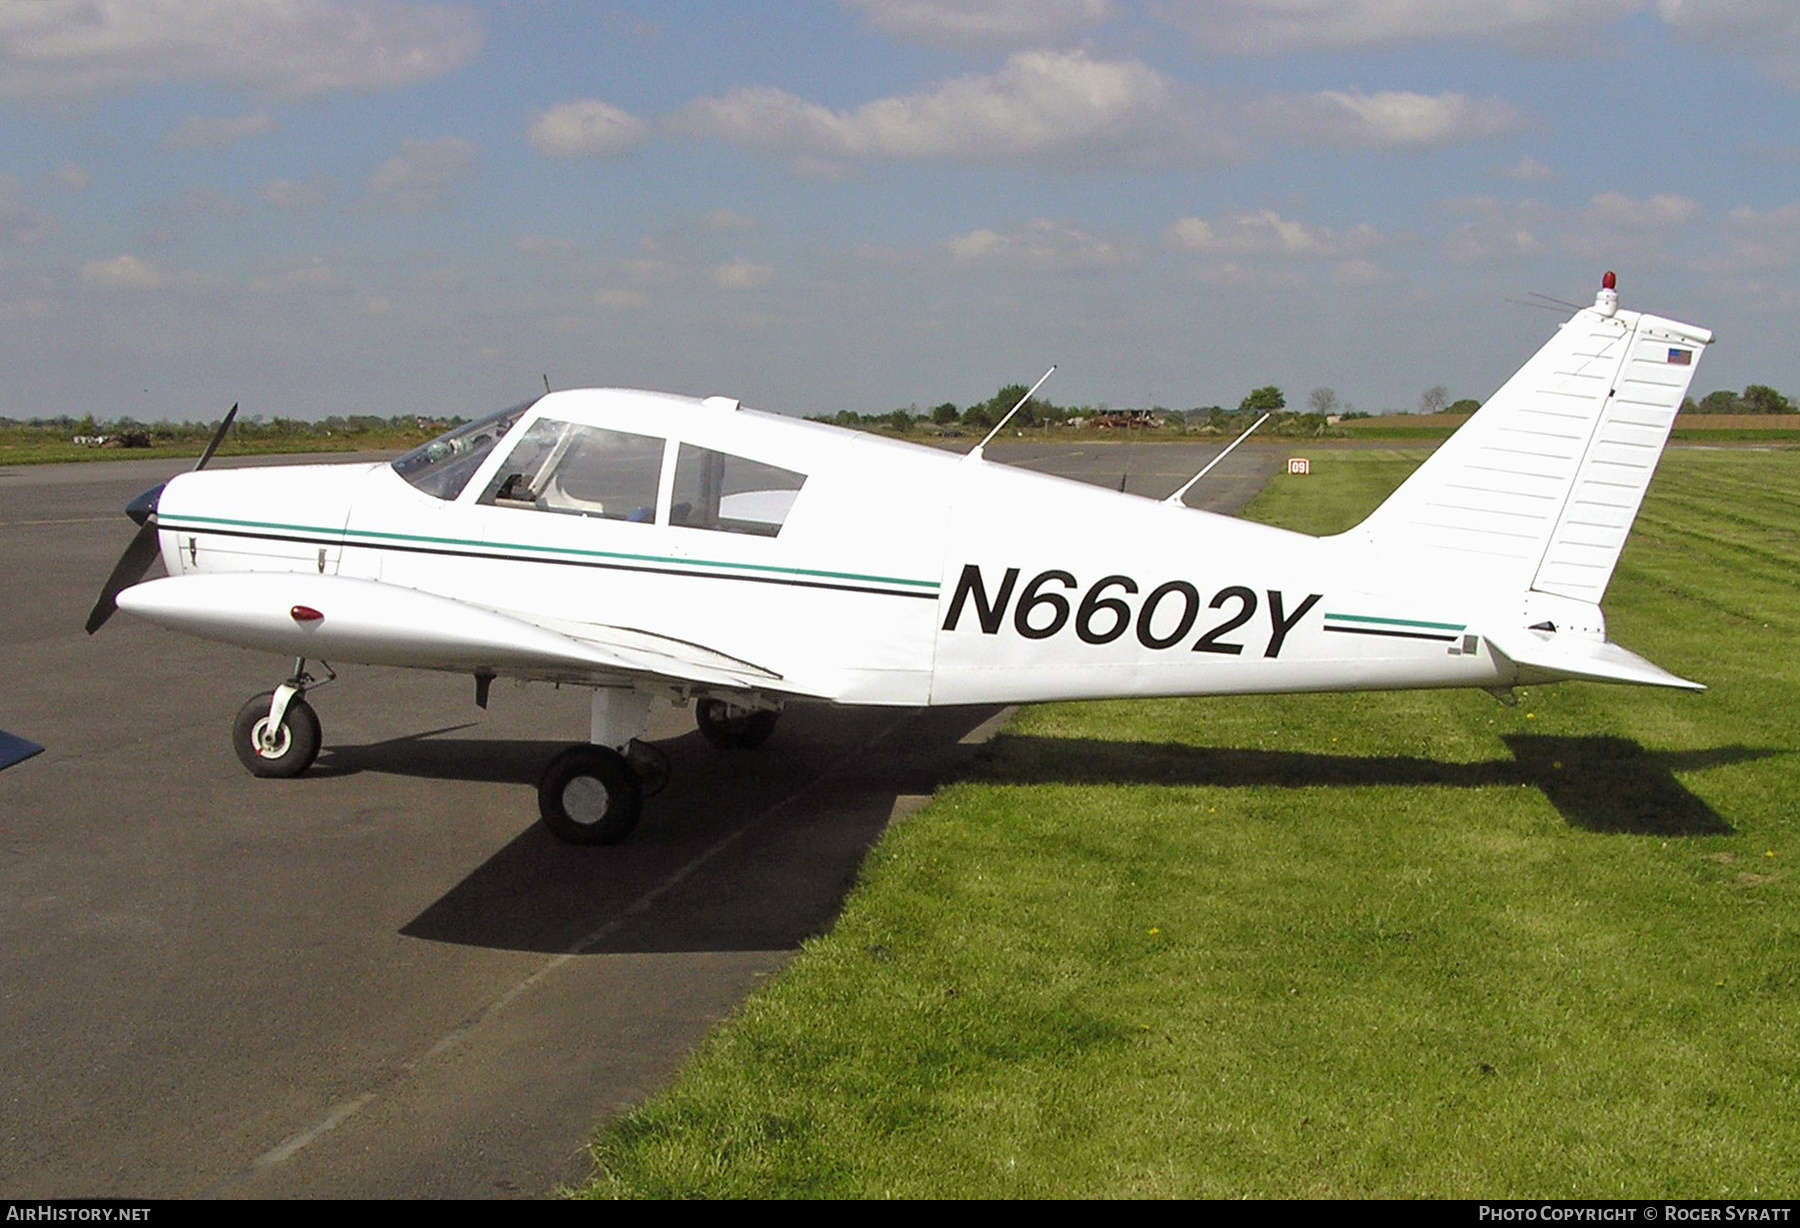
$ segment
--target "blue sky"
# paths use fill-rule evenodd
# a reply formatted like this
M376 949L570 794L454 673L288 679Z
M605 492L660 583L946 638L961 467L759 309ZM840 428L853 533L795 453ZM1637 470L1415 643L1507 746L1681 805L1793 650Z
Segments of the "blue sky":
M214 418L234 400L264 417L368 413L476 414L552 386L639 385L808 414L980 400L1060 364L1044 394L1059 404L1234 405L1251 387L1276 383L1296 405L1321 384L1361 410L1415 409L1425 387L1485 398L1554 328L1561 313L1530 305L1533 293L1581 302L1616 268L1624 304L1715 328L1697 390L1768 382L1799 399L1800 4L1782 0L861 0L771 5L355 0L37 0L0 6L0 414Z

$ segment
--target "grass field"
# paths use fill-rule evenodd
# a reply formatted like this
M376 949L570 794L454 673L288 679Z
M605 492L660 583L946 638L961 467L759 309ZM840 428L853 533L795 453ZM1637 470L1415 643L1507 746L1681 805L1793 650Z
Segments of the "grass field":
M599 1132L593 1196L1146 1196L1777 1197L1800 1195L1800 829L1793 800L1800 688L1797 524L1800 451L1676 451L1666 457L1608 599L1613 638L1712 688L1705 696L1580 684L1531 689L1510 709L1479 693L1313 696L1047 706L1023 711L977 767L876 847L840 921L711 1039L672 1090ZM1321 456L1310 479L1276 481L1252 514L1317 533L1351 524L1418 461L1419 453L1353 449Z

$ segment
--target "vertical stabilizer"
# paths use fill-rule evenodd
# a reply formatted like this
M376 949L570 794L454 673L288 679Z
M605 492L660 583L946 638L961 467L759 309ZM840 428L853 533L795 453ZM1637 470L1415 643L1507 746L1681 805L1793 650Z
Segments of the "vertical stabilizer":
M1542 349L1350 536L1378 550L1384 562L1486 588L1539 591L1593 604L1603 595L1710 333L1686 324L1619 309L1610 272L1594 306L1577 312Z

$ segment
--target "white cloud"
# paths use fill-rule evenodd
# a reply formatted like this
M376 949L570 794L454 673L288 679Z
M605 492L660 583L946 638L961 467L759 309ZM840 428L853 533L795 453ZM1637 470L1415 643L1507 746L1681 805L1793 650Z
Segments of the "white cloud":
M1744 57L1769 79L1790 90L1800 90L1800 8L1790 0L1657 0L1658 15L1680 34L1717 53Z
M539 257L559 263L566 263L576 258L579 253L578 247L571 241L556 237L533 234L521 237L515 244L516 249L523 254Z
M201 81L283 98L399 87L442 75L469 63L479 51L483 33L471 6L398 0L41 0L0 5L0 97L65 97L171 81Z
M1747 271L1764 271L1792 266L1800 257L1800 204L1791 204L1767 211L1758 211L1745 207L1734 208L1728 216L1722 255L1705 265L1709 272L1738 274Z
M892 37L942 46L957 47L976 45L1030 45L1062 41L1082 29L1104 20L1112 14L1111 0L840 0L845 6L861 12L871 24Z
M602 288L594 292L592 299L595 305L608 310L629 310L644 306L649 302L648 295L635 290L618 288Z
M383 162L373 174L370 184L372 191L389 207L404 213L445 207L454 188L473 175L478 159L478 148L471 142L455 137L443 137L430 140L410 140L403 142L400 154Z
M1641 14L1664 23L1678 36L1721 55L1744 58L1766 77L1787 89L1800 90L1800 7L1791 0L1155 0L1150 9L1156 16L1185 30L1201 46L1216 53L1262 55L1402 46L1442 40L1498 41L1524 53L1557 56L1595 52L1622 39L1621 24Z
M163 147L173 149L224 149L243 138L267 135L275 130L275 122L267 110L259 110L235 117L205 117L190 115L163 138Z
M708 275L717 287L727 290L747 290L762 286L772 278L774 270L771 266L753 263L741 258L714 266Z
M316 257L309 261L266 272L251 279L249 286L251 290L261 293L281 294L333 292L344 288L344 279L331 267Z
M1449 201L1450 211L1463 217L1443 239L1442 248L1446 257L1459 264L1491 264L1535 257L1546 251L1545 233L1552 223L1548 211L1535 201L1501 201L1489 196L1472 196Z
M51 173L49 177L51 184L61 190L78 193L87 191L93 184L93 176L82 167L72 162L64 162L57 166Z
M1186 30L1198 43L1214 52L1264 54L1398 45L1445 38L1498 39L1520 48L1537 51L1566 51L1572 43L1591 42L1608 26L1647 7L1647 0L1163 0L1154 7L1158 15Z
M1304 285L1306 280L1299 272L1287 266L1246 266L1233 260L1218 263L1208 262L1197 265L1192 271L1193 278L1202 284L1223 288L1247 288L1262 291L1295 289Z
M537 152L549 157L614 156L628 151L641 144L647 133L647 126L642 120L597 99L584 99L555 105L540 114L529 127L526 139Z
M1346 287L1359 287L1383 283L1389 279L1387 273L1376 264L1366 259L1359 258L1340 262L1332 271L1333 284Z
M23 192L22 183L14 176L0 176L0 238L13 243L29 243L42 236L48 224L37 211L26 206L20 199Z
M1274 96L1253 104L1251 110L1269 130L1301 143L1339 145L1378 149L1435 148L1494 138L1520 129L1526 124L1526 114L1512 104L1499 98L1473 99L1459 93L1428 95L1393 90L1370 94L1342 91L1325 91L1311 94Z
M737 232L753 230L757 227L756 219L728 208L720 208L707 214L702 222L707 229L720 232Z
M303 209L316 207L324 202L324 191L318 186L308 182L282 178L271 181L259 189L259 195L266 202L282 209Z
M1446 94L1328 92L1263 96L1231 105L1171 80L1138 60L1099 60L1081 51L1032 51L1013 54L995 74L963 76L915 94L879 99L848 110L835 110L766 86L691 102L670 123L675 130L786 154L801 173L830 175L852 161L941 159L1057 165L1144 162L1162 166L1235 156L1274 144L1324 144L1380 149L1433 148L1502 136L1524 126L1527 116L1505 100Z
M1443 239L1444 254L1454 262L1500 264L1532 259L1553 251L1569 258L1618 266L1630 263L1639 268L1669 261L1677 256L1676 236L1703 214L1698 203L1676 194L1658 194L1640 200L1611 192L1598 194L1578 209L1556 209L1532 200L1505 201L1486 196L1464 197L1451 202L1449 208L1462 218Z
M1747 158L1755 161L1791 165L1800 164L1800 146L1788 145L1774 145L1754 140L1747 140L1740 145L1740 152Z
M1212 224L1199 217L1184 217L1165 230L1165 242L1176 250L1211 256L1271 255L1287 258L1339 258L1369 250L1380 242L1379 232L1365 223L1341 234L1282 218L1277 212L1268 209L1229 215Z
M1537 182L1555 178L1555 173L1550 167L1534 158L1527 156L1509 166L1501 168L1496 172L1501 177L1520 182Z
M112 289L141 290L160 288L169 282L169 275L157 265L133 255L123 254L111 258L86 262L80 270L80 280L85 284Z
M1573 258L1616 266L1628 263L1635 267L1645 267L1689 256L1686 240L1677 243L1677 232L1701 215L1701 209L1694 201L1674 194L1660 194L1639 201L1618 193L1604 193L1594 196L1587 205L1572 216L1560 238L1560 249Z
M0 301L0 323L18 323L51 318L57 314L56 306L51 300L40 298L30 298L16 301Z
M1597 194L1591 199L1586 211L1589 217L1601 223L1637 229L1679 226L1700 215L1700 206L1690 199L1672 194L1661 194L1639 201L1615 192Z
M1124 247L1091 235L1070 224L1041 218L1032 220L1021 230L1006 234L983 228L950 240L947 246L953 260L958 263L1044 271L1069 271L1118 267L1133 262L1136 256Z
M1074 153L1103 154L1139 148L1167 134L1173 91L1167 79L1139 61L1098 61L1081 52L1030 51L1013 54L997 74L960 77L926 92L877 100L848 111L836 111L770 87L741 89L720 98L696 100L683 110L677 125L693 133L803 157L828 160L951 158L973 160L1019 160L1057 157Z

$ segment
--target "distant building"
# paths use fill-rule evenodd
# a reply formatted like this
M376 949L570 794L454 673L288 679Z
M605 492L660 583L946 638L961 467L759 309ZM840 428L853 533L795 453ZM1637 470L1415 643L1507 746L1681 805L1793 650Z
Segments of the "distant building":
M1165 423L1163 415L1151 410L1119 410L1095 412L1090 421L1095 429L1106 430L1141 429L1162 427Z

